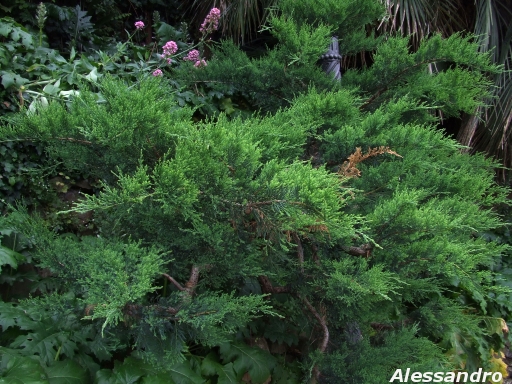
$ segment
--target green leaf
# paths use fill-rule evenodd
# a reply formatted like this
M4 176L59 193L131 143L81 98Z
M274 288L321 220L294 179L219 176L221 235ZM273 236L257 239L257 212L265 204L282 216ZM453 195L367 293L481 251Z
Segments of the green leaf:
M44 67L45 67L45 65L37 63L32 65L26 69L27 72L31 72L39 68Z
M159 373L161 374L148 376L143 377L142 384L175 384L175 383L169 376L169 374L165 373Z
M123 365L118 370L117 368L112 377L115 379L115 384L133 384L137 382L142 376L144 373L137 368Z
M0 35L5 37L9 36L8 35L12 30L13 29L12 26L7 23L0 23Z
M5 332L8 328L16 325L23 329L30 329L30 325L33 325L35 322L29 317L24 313L24 311L18 308L11 303L0 302L0 326L2 327L2 331Z
M218 376L218 384L231 384L238 383L237 377L233 367L233 363L229 363L225 365L220 364L217 360L215 353L211 353L206 356L201 365L201 371L202 375L207 376Z
M74 59L76 55L76 52L74 47L72 46L70 54L70 57L69 62L72 62Z
M113 378L113 372L107 369L97 370L95 377L96 381L97 384L111 384L115 383L114 379Z
M0 347L0 350L2 357L0 365L0 372L3 372L3 376L0 380L0 384L51 384L46 378L45 373L43 368L35 358L31 357L25 357L17 355L15 351Z
M92 81L92 82L96 82L98 78L97 68L95 66L90 72L89 74L85 76L86 79Z
M241 343L225 343L220 346L220 352L221 356L224 361L232 361L234 369L237 374L237 378L240 379L247 372L248 372L253 383L264 383L270 375L276 363L275 358L267 352L258 348L253 348Z
M8 87L14 86L19 87L29 82L29 80L12 72L2 71L0 73L2 77L2 81L1 82L5 89L10 88Z
M233 384L238 383L234 369L233 363L229 363L225 365L221 365L221 370L222 371L218 372L219 376L217 383L220 384Z
M51 364L55 358L58 350L60 349L60 353L72 358L77 348L76 343L70 339L70 333L59 329L53 322L52 319L44 319L40 321L34 321L29 325L31 332L25 335L19 335L11 345L12 348L21 347L23 355L32 355L36 354L40 356L41 361L47 364ZM23 329L27 329L19 324L16 324Z
M206 382L203 378L191 369L188 361L184 361L176 364L170 368L170 374L173 380L178 384L200 384Z
M4 265L9 265L13 268L17 268L18 264L18 262L24 261L25 257L19 253L0 245L0 272L2 271L1 267Z
M88 376L86 371L77 363L71 360L67 360L63 361L59 361L50 367L46 369L47 376L50 384L80 384L88 382Z
M48 94L51 95L56 96L60 90L61 89L57 86L52 84L48 84L43 88L43 92Z

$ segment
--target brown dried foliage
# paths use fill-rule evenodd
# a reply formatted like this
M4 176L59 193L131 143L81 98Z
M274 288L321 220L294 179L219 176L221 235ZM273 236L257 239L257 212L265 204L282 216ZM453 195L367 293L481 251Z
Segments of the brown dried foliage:
M343 163L338 172L340 174L346 177L357 177L361 175L361 171L357 168L357 164L371 157L386 153L394 155L402 158L402 156L397 153L386 146L379 146L381 147L369 148L366 154L363 154L360 147L357 147L355 152L348 157L348 160Z

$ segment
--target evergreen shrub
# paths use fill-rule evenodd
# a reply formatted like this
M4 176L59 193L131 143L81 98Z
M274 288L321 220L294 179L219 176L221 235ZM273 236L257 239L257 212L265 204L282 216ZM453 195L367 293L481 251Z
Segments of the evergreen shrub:
M101 102L85 86L69 105L55 101L28 114L21 114L0 129L0 140L21 140L42 143L50 159L74 171L87 172L102 183L99 193L83 195L71 209L77 213L92 212L98 230L95 236L71 236L50 229L44 219L18 208L0 219L0 225L30 241L30 258L40 274L43 270L59 282L54 288L17 303L0 302L3 359L0 374L7 379L20 364L31 364L47 376L56 365L76 366L80 373L102 383L133 382L197 383L210 382L296 383L303 382L382 384L388 382L396 368L429 371L494 369L494 354L506 341L503 331L511 313L502 298L511 296L494 265L507 255L509 247L482 235L503 225L495 207L506 202L508 190L493 183L494 162L481 155L471 156L436 127L435 110L451 115L475 108L487 94L487 74L498 71L468 38L456 35L446 40L436 36L424 41L417 52L409 52L405 39L375 40L376 49L371 67L347 73L341 84L332 85L332 79L320 73L309 54L296 51L317 44L349 16L342 6L339 22L315 1L293 12L288 0L270 24L293 32L277 35L301 41L280 46L261 59L250 59L227 43L199 76L210 76L210 81L229 76L244 94L260 99L268 89L255 74L272 67L270 75L289 85L286 103L268 113L243 119L221 116L194 123L192 108L181 108L165 77L150 78L132 85L108 76L100 82ZM365 0L360 9L361 26L345 38L359 37L365 23L376 17L377 1ZM451 63L444 73L430 73L428 65L439 61ZM283 58L294 52L300 60L283 67ZM59 328L40 326L50 318ZM306 12L315 8L314 23Z

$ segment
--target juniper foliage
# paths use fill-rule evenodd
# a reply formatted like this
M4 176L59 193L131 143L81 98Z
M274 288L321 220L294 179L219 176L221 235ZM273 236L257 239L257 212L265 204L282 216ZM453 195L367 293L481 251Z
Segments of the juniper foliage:
M124 344L153 365L151 374L186 372L190 382L213 377L240 381L246 372L259 384L271 377L296 382L298 376L324 382L385 383L396 368L413 367L419 370L474 369L491 365L492 352L504 344L501 327L506 319L496 317L490 308L501 305L496 297L511 293L499 283L500 275L492 271L493 263L508 251L505 245L489 241L480 234L502 225L494 206L506 203L507 190L493 183L493 168L496 164L480 155L470 155L438 129L434 110L450 115L474 110L489 93L487 75L498 71L469 38L456 35L446 40L436 35L424 41L417 52L410 52L405 39L374 40L371 36L359 44L378 46L371 67L347 73L340 85L317 69L314 58L333 30L345 30L354 12L359 23L342 47L355 47L366 23L378 17L379 1L368 0L361 2L337 2L341 13L329 13L327 6L293 7L285 0L269 26L282 43L261 59L250 59L233 45L225 42L209 65L192 75L213 81L228 81L257 103L268 106L272 113L244 119L222 117L194 123L191 109L178 107L170 87L159 77L133 85L109 77L101 83L102 103L85 87L69 106L56 102L27 115L21 115L0 129L2 140L28 140L44 143L49 157L101 181L101 192L82 196L72 211L93 212L99 230L97 237L80 239L54 233L44 221L19 210L1 219L1 224L33 240L32 256L40 268L48 268L73 294L58 300L82 305L83 322L92 325L112 345ZM23 305L58 311L57 301L26 300ZM301 369L283 357L289 350L300 356ZM432 73L430 63L450 63L446 72ZM119 363L111 374L101 369L96 377L108 378L126 368ZM253 346L262 338L275 356ZM274 98L274 85L286 98L286 104Z

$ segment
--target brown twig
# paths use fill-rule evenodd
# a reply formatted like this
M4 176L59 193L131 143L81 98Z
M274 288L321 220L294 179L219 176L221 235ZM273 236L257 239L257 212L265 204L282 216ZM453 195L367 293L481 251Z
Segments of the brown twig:
M271 293L275 294L282 293L289 293L290 289L287 287L280 286L274 287L267 276L261 275L258 278L258 279L260 283L262 290L263 293Z
M322 354L326 351L329 341L330 334L325 316L321 316L318 312L305 297L301 297L298 293L297 296L300 300L304 302L304 303L308 309L318 321L322 329L323 333L323 337L318 349ZM313 369L313 374L314 382L318 382L321 373L319 370L318 365L315 365Z
M349 247L345 246L341 248L347 253L353 256L368 257L370 256L373 249L373 246L370 244L363 244L362 246L358 247L353 246Z
M182 291L186 291L187 290L180 285L174 278L169 275L165 273L162 273L162 275L168 279L178 290Z
M185 288L172 277L165 273L161 274L168 279L179 291L187 292L189 296L193 296L196 287L198 283L199 276L200 270L200 266L194 265L191 270L189 280L185 284Z
M304 252L302 244L300 239L297 233L293 232L292 235L297 245L297 254L301 272L304 272Z
M190 276L189 279L185 285L185 289L189 294L191 296L193 295L198 282L200 269L199 266L194 265L191 270Z
M85 144L89 144L87 145L94 144L90 141L77 139L73 138L69 138L57 137L56 140L66 141L80 143Z

